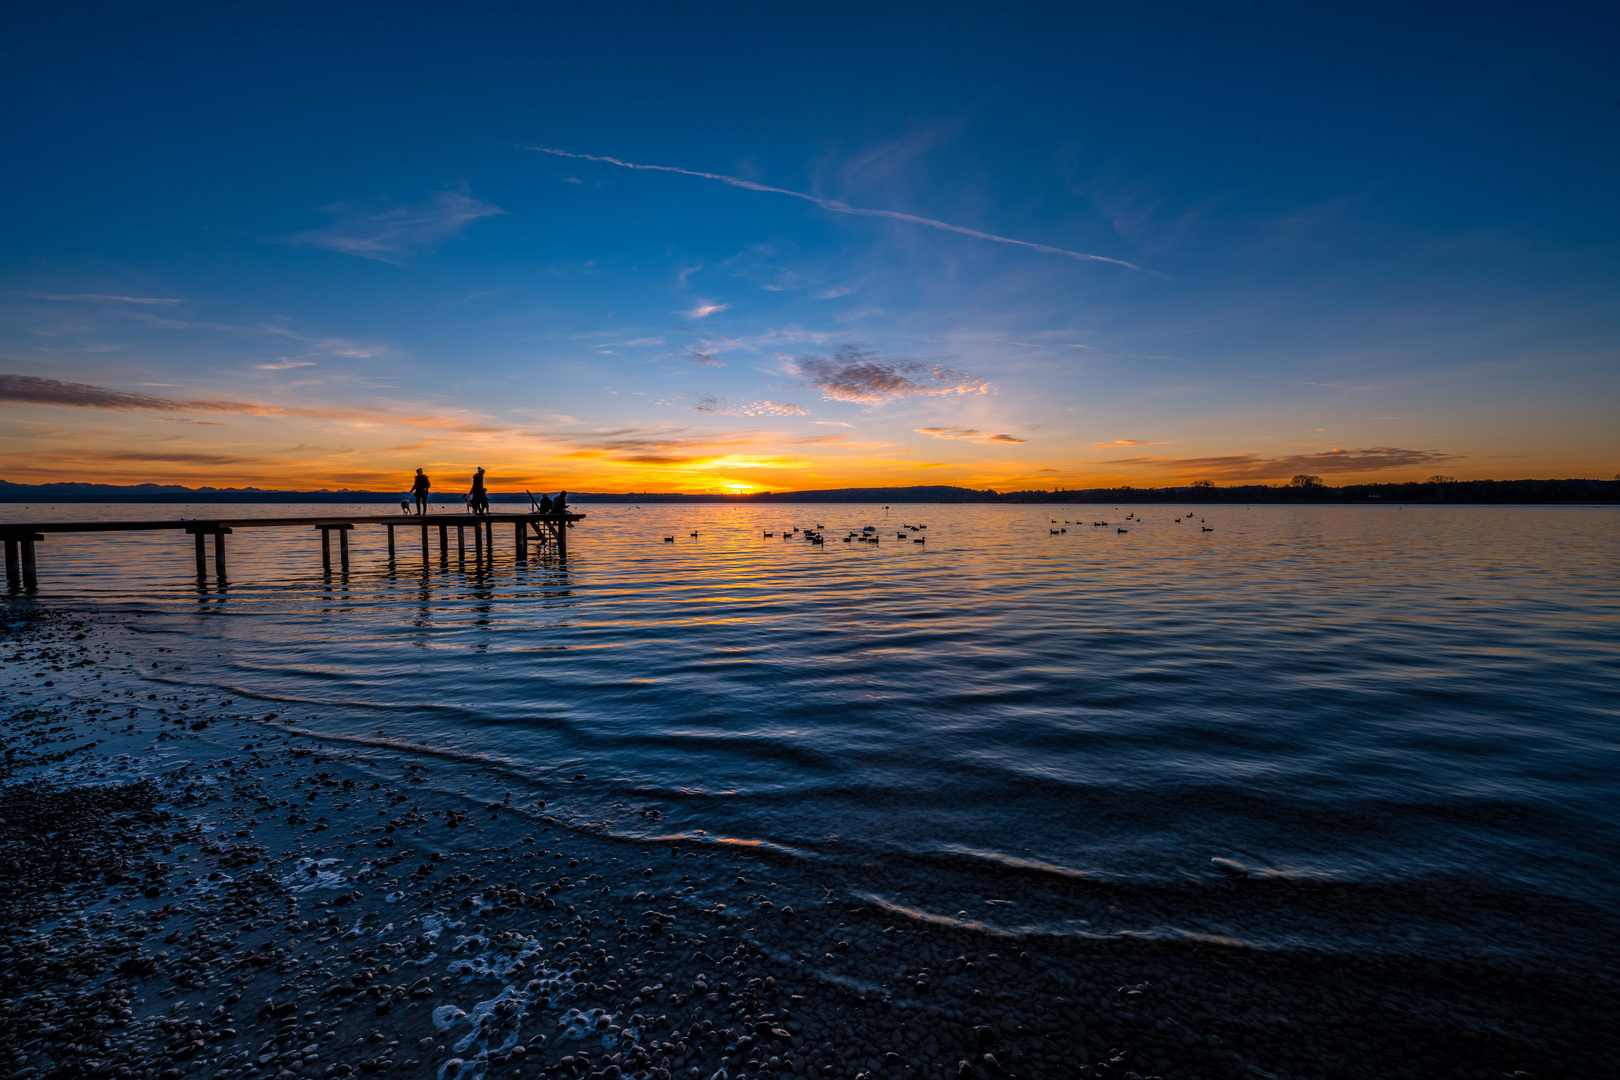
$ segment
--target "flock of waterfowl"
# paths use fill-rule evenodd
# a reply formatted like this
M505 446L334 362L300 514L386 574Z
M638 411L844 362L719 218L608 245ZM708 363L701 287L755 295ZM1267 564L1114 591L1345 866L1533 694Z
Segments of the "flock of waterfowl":
M812 544L825 544L824 525L817 524L814 528L800 529L796 527L781 532L780 536L785 541L791 540L795 535ZM882 541L875 526L866 526L858 531L852 530L841 540L846 543L861 542L875 544ZM909 537L906 532L897 532L896 537L900 540L911 539L913 543L921 544L926 542L926 537ZM926 529L927 525L902 525L901 528L915 532ZM779 534L774 532L762 532L762 538L774 538Z
M1127 515L1125 521L1137 524L1142 524L1146 522L1132 513ZM1173 518L1173 523L1180 523L1184 521L1191 521L1194 515L1189 511L1182 517ZM1215 529L1204 524L1205 519L1199 518L1200 529L1205 533ZM1107 527L1111 524L1106 521L1092 521L1092 527ZM1067 527L1049 530L1051 535L1059 535L1067 532ZM1085 523L1078 521L1062 521L1063 527L1072 524L1079 526ZM1129 529L1115 525L1116 532L1122 534L1128 533ZM1059 524L1058 519L1050 519L1050 524Z
M812 544L821 545L825 544L824 525L818 524L813 527L787 529L780 532L762 532L762 538L773 539L779 535L785 541L790 541L796 536ZM852 530L841 540L846 543L859 542L877 544L882 540L876 527L868 525L858 531ZM910 540L916 544L924 544L927 538L910 535L927 529L927 524L912 525L903 523L896 535L898 541ZM1050 535L1066 534L1068 525L1082 526L1085 522L1064 520L1059 528L1049 529ZM1125 522L1143 525L1146 521L1133 513L1126 515ZM1184 516L1172 519L1174 524L1193 520L1194 514L1189 510ZM1214 531L1213 527L1207 526L1201 516L1198 520L1202 532ZM1109 521L1090 522L1092 527L1109 527ZM1114 525L1118 534L1126 534L1130 530L1120 525ZM664 536L665 543L676 543L676 536ZM1050 519L1050 524L1059 525L1058 519ZM696 538L700 533L693 531L689 535Z

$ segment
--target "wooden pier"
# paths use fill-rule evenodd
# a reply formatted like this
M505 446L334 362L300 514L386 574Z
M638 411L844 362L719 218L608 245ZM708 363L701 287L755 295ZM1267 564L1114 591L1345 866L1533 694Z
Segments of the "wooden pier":
M494 557L494 525L513 525L515 558L526 561L531 543L566 557L568 529L585 514L492 514L342 516L23 523L0 523L0 536L4 542L7 584L12 590L37 588L37 545L52 534L97 532L182 531L193 536L196 571L199 581L208 579L208 538L212 538L214 579L222 586L227 581L225 537L242 528L304 528L319 532L323 572L332 573L334 532L340 573L348 573L350 560L350 532L359 525L386 527L388 560L396 560L396 530L420 530L420 555L425 568L431 562L431 534L436 533L439 559L448 563L450 552L449 530L455 529L457 562L466 564L468 530L472 531L475 565Z

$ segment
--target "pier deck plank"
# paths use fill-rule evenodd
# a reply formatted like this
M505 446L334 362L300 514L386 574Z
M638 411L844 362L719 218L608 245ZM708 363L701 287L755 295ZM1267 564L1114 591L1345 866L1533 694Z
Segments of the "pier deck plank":
M110 532L172 529L177 530L194 530L201 526L234 528L311 526L349 524L378 524L413 527L493 522L571 522L585 520L586 514L554 514L514 513L475 515L382 515L372 516L332 515L301 517L264 518L256 517L234 518L199 517L195 518L136 521L0 522L0 533L27 533Z

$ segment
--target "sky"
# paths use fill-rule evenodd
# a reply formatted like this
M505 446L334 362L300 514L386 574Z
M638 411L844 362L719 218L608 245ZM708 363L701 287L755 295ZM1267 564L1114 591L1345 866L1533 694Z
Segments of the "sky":
M1620 473L1620 167L1620 23L1598 5L1400 4L163 4L122 2L16 8L0 41L0 206L0 480L402 490L418 466L451 491L484 466L495 491L750 491L939 483L1001 490L1278 482L1309 472L1332 484L1428 478L1610 477Z

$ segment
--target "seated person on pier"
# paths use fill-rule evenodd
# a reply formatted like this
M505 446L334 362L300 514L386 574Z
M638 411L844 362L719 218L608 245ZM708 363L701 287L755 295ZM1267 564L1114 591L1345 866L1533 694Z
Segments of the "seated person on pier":
M567 512L566 505L566 497L567 493L565 490L559 492L552 504L552 513L559 515Z
M544 515L552 513L553 502L549 495L542 495L539 503L538 510L539 514Z

